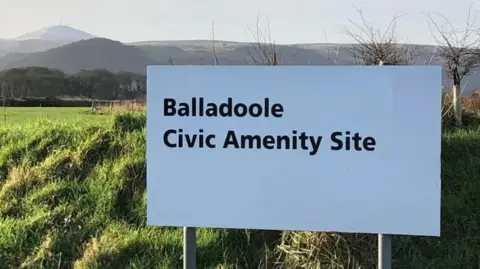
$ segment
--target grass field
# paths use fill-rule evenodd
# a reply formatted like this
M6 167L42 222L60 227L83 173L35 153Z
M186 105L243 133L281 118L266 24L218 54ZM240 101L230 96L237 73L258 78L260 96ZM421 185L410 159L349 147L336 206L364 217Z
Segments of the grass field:
M113 117L84 114L80 109L46 109L39 113L27 109L16 116L16 124L0 127L0 268L77 268L115 269L132 268L151 268L176 269L182 266L182 229L145 226L146 210L145 113L121 114ZM442 154L442 238L394 236L394 269L479 269L480 263L480 129L448 131L443 135ZM376 236L372 235L296 232L284 232L281 238L273 238L262 231L213 229L198 229L198 269L243 268L247 269L268 268L347 269L376 268ZM35 120L35 116L46 112L62 114Z
M91 108L85 107L86 108L78 107L62 107L58 108L54 107L8 107L5 109L0 107L0 125L9 125L28 122L33 120L34 121L40 119L48 119L56 121L102 121L109 117L106 115L96 115L91 113Z

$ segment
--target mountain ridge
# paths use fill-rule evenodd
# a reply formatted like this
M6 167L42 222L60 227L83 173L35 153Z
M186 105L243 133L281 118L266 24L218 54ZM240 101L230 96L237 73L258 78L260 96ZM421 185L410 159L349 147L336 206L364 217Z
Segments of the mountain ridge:
M125 71L145 74L146 66L155 64L164 65L170 64L181 65L211 65L215 64L212 48L213 41L204 39L194 40L177 40L126 42L122 42L100 37L95 37L73 41L60 38L58 40L40 39L14 40L0 40L0 70L18 67L36 66L60 69L68 73L74 73L84 69L106 69L114 72ZM298 44L276 45L276 50L279 56L281 65L353 65L357 62L347 50L359 45L345 43L302 43ZM216 56L220 65L238 65L253 64L250 53L255 52L251 42L240 42L224 40L215 40ZM420 65L430 64L437 65L443 64L442 58L432 56L435 51L435 46L419 44L411 45L413 50L420 52L415 64ZM480 88L480 70L467 77L466 93Z
M63 46L52 48L45 51L36 52L22 55L19 59L16 59L3 65L4 69L8 69L18 67L37 66L63 70L65 73L74 73L84 69L105 69L113 71L129 71L139 73L143 72L146 63L150 61L149 57L145 55L144 51L134 46L126 46L120 42L102 38L92 38L92 39L76 41ZM154 60L151 64L157 64Z

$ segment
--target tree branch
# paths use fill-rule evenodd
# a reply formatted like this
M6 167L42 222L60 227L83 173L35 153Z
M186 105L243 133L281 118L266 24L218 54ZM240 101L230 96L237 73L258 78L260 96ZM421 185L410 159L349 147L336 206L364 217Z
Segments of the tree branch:
M356 60L359 59L366 65L377 65L382 61L394 65L409 65L414 63L417 53L413 50L409 44L398 44L396 38L396 21L407 14L399 15L395 14L388 26L386 30L382 32L381 30L371 25L366 19L361 9L357 6L353 5L359 14L362 23L358 23L350 19L348 21L358 30L356 32L345 26L342 32L356 41L357 45L352 46L352 49L346 49Z
M279 57L277 53L275 43L271 40L269 23L267 18L267 28L264 32L260 30L260 16L258 14L256 24L256 30L254 31L249 27L247 27L251 35L255 41L251 43L253 50L247 49L249 55L254 64L259 65L279 65Z

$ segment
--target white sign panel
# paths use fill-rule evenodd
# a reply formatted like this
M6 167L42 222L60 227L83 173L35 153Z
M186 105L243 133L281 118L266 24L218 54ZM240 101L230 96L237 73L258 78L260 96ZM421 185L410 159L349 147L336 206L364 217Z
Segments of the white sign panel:
M353 232L360 233L404 234L440 236L440 225L441 67L429 66L402 67L388 66L170 66L148 66L147 78L147 224L173 226Z

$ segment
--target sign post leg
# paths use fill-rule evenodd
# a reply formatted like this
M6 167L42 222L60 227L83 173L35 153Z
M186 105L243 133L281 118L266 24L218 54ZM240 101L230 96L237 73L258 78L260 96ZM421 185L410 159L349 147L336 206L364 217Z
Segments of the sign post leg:
M378 269L391 269L392 267L392 237L391 235L383 234L378 234ZM392 64L386 63L385 63L382 59L381 61L380 59L379 66L390 65Z
M196 269L196 228L194 227L184 227L184 234L183 255L183 269Z
M378 269L391 269L392 267L392 235L378 234Z

